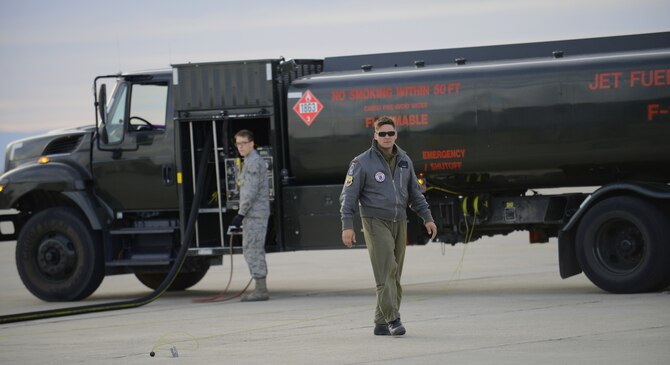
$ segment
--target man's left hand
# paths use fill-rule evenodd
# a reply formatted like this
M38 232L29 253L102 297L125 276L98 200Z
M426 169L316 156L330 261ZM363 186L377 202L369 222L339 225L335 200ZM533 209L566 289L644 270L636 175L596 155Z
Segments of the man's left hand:
M237 228L240 228L242 224L244 217L243 215L237 214L232 220L230 226Z
M437 228L435 223L433 222L428 222L424 224L426 225L425 226L429 235L431 235L431 240L434 240L437 234Z

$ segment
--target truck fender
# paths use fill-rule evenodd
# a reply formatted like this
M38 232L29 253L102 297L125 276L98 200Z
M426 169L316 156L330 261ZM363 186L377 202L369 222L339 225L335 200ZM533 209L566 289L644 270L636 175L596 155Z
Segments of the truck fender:
M75 203L87 217L93 229L101 229L100 221L91 203L92 199L86 189L85 178L80 171L69 165L58 162L52 162L45 164L31 164L9 171L0 177L3 187L2 193L0 193L0 209L12 209L21 198L32 191L40 190L57 192L61 193Z
M606 197L617 195L625 195L630 193L654 199L663 199L670 200L670 186L665 184L645 183L613 183L600 188L587 197L583 202L567 224L560 230L558 238L559 262L559 268L560 274L563 279L581 273L582 270L578 262L576 254L575 241L576 230L583 215L597 202Z
M93 199L89 193L85 191L71 191L62 193L65 195L76 204L87 218L93 230L98 230L102 229L102 225L98 216L92 204Z
M60 191L84 190L85 186L84 180L79 172L75 168L63 163L51 162L46 164L29 164L10 171L1 176L1 180L4 188L0 197L0 209L10 209L21 197L27 193L35 190Z
M588 209L596 202L607 196L620 195L630 192L654 199L670 199L670 186L666 184L648 183L613 183L600 188L587 197L582 203L570 220L562 229L562 231L569 231L576 227L577 223Z

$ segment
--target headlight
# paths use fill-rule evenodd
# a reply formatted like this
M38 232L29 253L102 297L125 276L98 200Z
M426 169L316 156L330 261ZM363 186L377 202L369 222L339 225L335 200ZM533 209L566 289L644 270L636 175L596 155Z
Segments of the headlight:
M12 144L11 147L9 154L9 161L15 160L14 159L14 157L15 151L23 147L23 143L14 143L16 144Z

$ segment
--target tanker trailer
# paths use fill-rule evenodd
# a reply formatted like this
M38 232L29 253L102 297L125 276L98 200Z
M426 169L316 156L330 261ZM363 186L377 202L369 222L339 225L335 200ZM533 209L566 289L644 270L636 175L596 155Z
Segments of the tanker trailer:
M670 284L670 131L670 48L641 51L613 52L572 56L558 52L537 58L475 62L459 59L451 64L429 65L418 60L413 67L385 67L363 66L361 70L320 73L294 81L288 91L288 105L295 108L288 113L288 140L291 176L298 184L318 186L341 181L352 158L371 144L374 120L383 114L395 118L401 147L412 157L438 228L438 240L452 244L522 230L530 231L530 243L547 242L550 237L558 237L560 273L563 279L584 271L591 281L608 292L625 293L659 290ZM539 194L534 189L596 186L594 193L571 193ZM410 220L410 242L426 243L420 223Z

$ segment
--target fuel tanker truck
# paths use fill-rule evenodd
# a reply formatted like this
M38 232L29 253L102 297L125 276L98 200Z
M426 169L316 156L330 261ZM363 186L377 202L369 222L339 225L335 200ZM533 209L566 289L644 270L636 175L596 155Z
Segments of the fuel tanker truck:
M528 230L531 244L557 238L560 275L564 278L584 272L595 285L614 294L661 290L670 285L670 52L670 32L660 33L520 44L335 57L320 59L274 59L177 64L166 70L99 76L94 80L95 125L58 131L13 142L7 146L4 175L0 176L0 209L10 209L2 219L2 240L16 240L16 264L23 283L36 296L46 301L80 300L94 292L106 275L131 273L151 289L160 286L181 250L188 246L185 260L170 289L183 290L197 283L213 264L242 249L227 229L239 206L238 174L242 163L233 145L233 134L242 129L252 130L257 148L266 162L272 201L266 248L268 252L342 247L339 197L350 160L372 144L374 119L390 115L396 122L400 146L412 156L418 179L438 228L437 241L449 244L473 242L483 237ZM429 240L418 217L410 214L407 244L424 244ZM190 216L195 217L193 229L185 229Z

